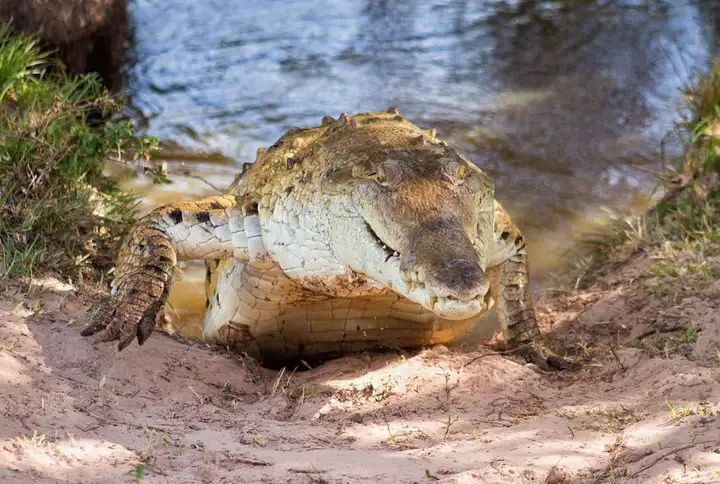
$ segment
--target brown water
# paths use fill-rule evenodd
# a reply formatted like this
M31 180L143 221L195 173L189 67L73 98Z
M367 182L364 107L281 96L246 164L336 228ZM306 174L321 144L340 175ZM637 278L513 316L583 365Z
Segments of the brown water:
M720 7L712 1L615 1L367 0L319 1L138 0L131 5L136 31L135 62L129 69L133 109L149 132L182 148L166 155L171 169L188 169L219 188L227 187L241 162L253 161L256 148L272 144L288 127L316 125L322 116L399 107L403 115L422 126L437 128L439 136L458 148L496 180L496 192L527 235L535 280L546 280L550 271L561 267L563 250L607 207L623 210L641 205L653 180L646 170L660 170L660 143L671 129L681 98L679 90L699 68L705 68L717 45L720 28ZM204 181L176 176L172 185L160 186L138 178L130 183L146 197L147 208L163 203L215 193ZM197 321L203 310L202 269L191 263L170 299L184 321Z

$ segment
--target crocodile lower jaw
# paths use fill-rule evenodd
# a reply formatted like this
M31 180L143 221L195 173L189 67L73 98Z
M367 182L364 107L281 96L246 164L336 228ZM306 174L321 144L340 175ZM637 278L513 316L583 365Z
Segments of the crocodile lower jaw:
M437 298L433 311L439 316L445 319L454 320L464 320L476 316L485 310L485 301L483 296L478 296L468 301L460 301L456 299L448 297L443 297Z
M438 296L435 292L428 288L424 284L414 283L407 283L408 287L406 291L398 291L404 296L430 310L442 318L452 320L462 320L476 316L486 309L484 295L478 295L474 298L461 300L451 296Z

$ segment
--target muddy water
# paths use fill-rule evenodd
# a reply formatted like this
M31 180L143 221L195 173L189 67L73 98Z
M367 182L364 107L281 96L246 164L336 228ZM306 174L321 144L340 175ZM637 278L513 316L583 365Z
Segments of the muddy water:
M189 170L220 189L228 185L241 162L253 161L256 148L272 144L288 127L316 125L324 115L383 109L395 104L409 120L437 129L439 136L458 148L496 180L498 198L505 203L527 235L535 280L547 280L550 272L562 266L562 251L606 207L624 209L641 205L653 181L648 172L660 169L660 146L673 124L681 97L679 90L698 68L706 67L715 49L720 28L720 10L713 1L643 1L343 0L248 1L138 0L131 5L135 26L134 62L129 71L133 108L149 132L179 147L166 154L171 170ZM158 186L141 179L128 182L143 193L148 208L165 202L216 193L213 187L195 178L176 177L172 185ZM202 271L191 263L170 298L183 323L196 323L203 310Z

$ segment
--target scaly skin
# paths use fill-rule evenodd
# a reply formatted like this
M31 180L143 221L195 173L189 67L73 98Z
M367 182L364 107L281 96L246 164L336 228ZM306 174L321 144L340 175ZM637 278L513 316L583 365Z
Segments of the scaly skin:
M159 208L141 219L125 241L118 255L112 293L119 301L118 305L101 308L91 326L84 330L83 335L91 335L105 328L98 340L102 341L119 341L118 347L121 351L137 337L140 345L149 337L158 318L162 316L164 306L172 286L174 269L178 260L224 257L231 257L242 250L242 241L230 230L229 223L238 217L234 212L235 202L234 197L220 196L192 202L181 202Z
M119 256L112 300L98 321L83 332L86 336L102 330L100 341L118 341L121 350L136 337L141 345L149 336L167 298L172 282L173 268L178 260L201 259L207 260L207 308L203 329L205 339L250 353L272 366L300 359L324 359L349 352L380 347L415 347L452 341L467 334L490 306L497 306L507 345L520 347L526 359L544 368L565 366L565 361L551 355L536 341L539 334L528 286L528 265L522 235L494 196L492 181L478 168L436 138L433 130L420 130L392 109L385 113L367 113L335 120L325 117L320 127L291 130L269 149L259 149L256 162L242 171L224 196L167 205L142 218L125 242Z

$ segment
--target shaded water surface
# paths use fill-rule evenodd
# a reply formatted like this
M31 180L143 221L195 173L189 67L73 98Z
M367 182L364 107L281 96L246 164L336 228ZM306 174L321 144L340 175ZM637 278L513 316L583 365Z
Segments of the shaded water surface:
M561 264L561 252L603 205L623 209L636 205L653 182L647 171L660 169L660 143L672 127L681 98L679 90L697 69L707 65L720 33L720 9L711 1L614 1L370 0L318 1L137 0L132 6L136 33L135 60L129 71L133 105L151 133L192 152L214 152L224 156L178 158L170 154L170 168L182 165L224 189L242 162L252 161L257 147L271 145L288 127L317 125L322 116L399 107L402 115L422 126L436 128L439 136L454 145L495 179L497 198L504 202L527 235L535 277L540 280ZM147 206L214 193L212 188L199 180L178 178L174 184L160 187L139 180L132 183L146 195ZM178 284L173 300L182 313L201 313L203 299L196 282Z

